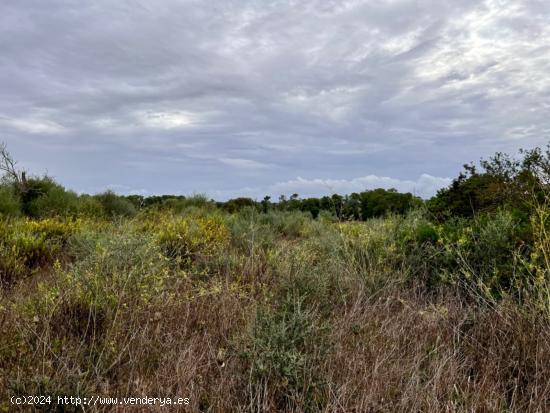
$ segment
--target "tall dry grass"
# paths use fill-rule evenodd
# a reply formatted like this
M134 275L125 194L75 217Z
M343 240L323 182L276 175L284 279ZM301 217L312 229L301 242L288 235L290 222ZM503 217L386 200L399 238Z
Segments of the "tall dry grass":
M146 411L285 412L544 412L550 410L550 332L548 307L546 215L543 209L533 216L533 248L510 266L496 262L501 253L502 232L495 225L512 228L507 216L492 222L462 223L452 228L435 227L420 213L356 223L334 223L291 213L259 214L251 210L232 215L196 210L183 216L161 212L109 224L87 223L76 231L69 226L54 258L17 279L0 297L0 411L14 411L8 400L11 395L82 395L150 397L190 397L190 406L175 408L151 406ZM519 295L497 290L487 265L494 262L499 280L506 280L510 269L531 279ZM52 404L44 411L72 411ZM85 411L113 411L113 407L96 407ZM118 407L117 411L136 411L136 407ZM490 260L483 262L485 249ZM505 246L515 252L516 244Z

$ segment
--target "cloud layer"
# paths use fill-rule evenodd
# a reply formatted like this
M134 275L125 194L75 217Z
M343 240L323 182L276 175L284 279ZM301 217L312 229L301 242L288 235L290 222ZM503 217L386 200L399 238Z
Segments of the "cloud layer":
M342 193L372 186L390 186L428 196L449 180L440 177L456 176L462 164L498 150L512 152L519 148L545 144L550 128L550 3L544 0L430 1L401 0L365 1L164 1L24 1L2 4L0 16L0 134L23 165L34 172L48 172L69 187L81 191L95 191L109 186L150 193L212 193L222 197L241 193L260 197L267 193L283 191L314 195L324 193L327 185Z
M423 174L415 180L401 180L393 178L370 175L347 180L345 179L305 179L301 177L284 182L280 182L264 187L254 188L246 187L235 190L215 191L208 194L216 198L220 198L224 199L241 196L255 196L259 193L269 195L275 200L281 195L287 195L297 193L304 198L325 195L330 195L335 193L342 194L349 194L366 190L381 188L388 189L396 189L401 192L409 192L417 196L427 198L435 194L438 189L449 185L453 181L449 178L443 178L435 177L425 174Z

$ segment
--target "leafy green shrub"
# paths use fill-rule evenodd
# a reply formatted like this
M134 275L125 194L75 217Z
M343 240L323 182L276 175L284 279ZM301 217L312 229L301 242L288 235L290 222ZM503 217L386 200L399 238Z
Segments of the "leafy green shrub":
M224 203L221 203L220 205L222 209L230 213L234 213L242 210L252 208L257 209L257 203L253 199L244 197L238 197L240 198L231 199Z
M308 224L312 221L311 215L307 213L294 211L290 212L271 211L268 213L261 216L275 231L277 233L285 237L292 238L298 238L304 235L308 228Z
M38 198L46 196L51 192L57 189L64 191L64 188L59 185L49 176L45 176L41 177L32 177L27 180L27 188L25 192L21 193L22 203L22 209L25 215L37 218L40 216L40 212L37 208L35 203Z
M97 252L101 247L105 243L113 236L111 234L99 231L92 230L88 230L71 237L68 241L67 252L71 259L78 262L86 259Z
M21 201L18 195L15 190L12 186L7 186L2 185L0 188L0 216L19 216L21 213Z
M48 264L52 264L55 258L61 250L60 245L55 242L49 242L44 235L24 234L18 233L10 241L24 265L30 270L33 270Z
M441 189L428 203L428 207L437 218L442 219L452 216L473 217L479 213L494 212L499 208L506 208L527 213L533 208L532 201L542 202L547 196L548 185L550 174L550 144L544 151L539 148L531 150L520 150L521 157L517 158L498 152L487 160L480 160L479 167L472 163L464 166L464 170L453 181L449 187Z
M187 214L199 211L210 213L216 209L216 205L205 196L206 195L196 194L190 197L178 196L165 196L155 197L155 196L144 199L143 204L151 209L163 211L170 211L177 214Z
M231 234L231 241L241 252L250 253L256 250L261 250L265 251L273 245L275 241L276 235L266 221L265 216L254 209L245 209L239 213L231 215L229 219L229 226Z
M450 249L455 256L462 274L466 280L472 279L477 285L482 287L493 295L515 288L514 283L518 276L521 277L520 270L515 259L518 252L518 241L516 237L517 224L509 211L500 210L495 214L476 217L470 227L464 228L460 238ZM523 280L518 281L523 284Z
M275 262L272 263L278 282L277 297L283 297L290 295L302 297L304 305L310 308L314 308L321 318L332 312L335 307L343 303L345 294L350 291L345 287L351 276L354 277L358 274L351 269L355 269L352 254L349 247L334 226L325 226L315 221L312 227L319 226L316 231L312 230L309 236L301 242L293 244L291 248L284 248L278 251Z
M132 202L118 195L111 191L107 191L107 192L94 196L100 203L102 205L104 214L108 217L121 216L130 216L135 215L136 211L135 207Z
M73 192L67 191L62 187L58 185L52 185L46 192L29 201L26 205L27 214L35 218L63 215L75 214L78 209L78 196Z
M262 308L258 310L254 327L245 344L245 348L242 355L248 366L253 387L261 391L265 384L272 392L279 409L283 409L291 403L299 403L305 411L318 411L320 404L319 389L320 383L315 371L318 364L328 349L328 343L326 339L326 328L320 323L312 310L307 310L303 304L303 299L289 294L279 307L274 309ZM251 397L262 397L262 393Z
M77 262L66 275L69 285L73 285L72 290L81 297L87 297L86 301L91 304L102 304L109 305L131 297L138 300L151 298L162 286L168 270L167 259L163 259L160 249L150 238L129 233L123 228L118 232L97 232L89 231L75 235L70 240L69 250L72 256L77 257Z
M433 287L447 283L458 284L468 291L493 299L505 292L517 293L530 282L526 272L518 265L520 256L525 252L520 249L521 242L518 236L518 223L511 212L501 209L495 213L479 215L471 219L450 219L436 227L430 226L429 230L422 229L426 224L417 227L417 234L419 229L425 233L414 242L408 244L406 254L409 265L415 277L423 277L429 287ZM432 233L432 229L437 230L437 239ZM427 237L430 242L420 242Z
M293 239L304 236L309 229L308 225L313 221L310 214L298 211L283 211L271 210L266 213L260 213L254 208L244 208L239 215L243 220L254 220L261 227L270 232L277 237L283 237Z
M88 195L81 195L78 200L77 208L78 214L85 217L96 218L100 218L105 216L105 214L102 203L95 197Z
M419 225L416 231L416 240L421 244L427 243L434 244L438 241L439 237L436 228L432 225L428 223L424 223Z
M65 247L69 239L76 233L80 231L83 223L80 219L65 219L47 218L49 219L35 220L26 220L23 227L25 232L27 232L36 238L42 238L51 245L55 245L61 248Z
M118 362L127 349L129 337L125 336L125 327L121 327L122 320L133 320L136 312L150 305L161 306L166 297L163 293L171 274L168 259L164 258L158 246L150 236L132 233L127 227L112 226L106 230L89 230L75 234L69 241L69 251L75 261L69 268L55 267L55 291L45 284L46 291L40 295L41 301L37 303L35 313L47 313L49 318L48 334L55 340L72 349L68 355L71 363L76 363L83 367L93 364L94 371L103 373L110 370L113 364Z

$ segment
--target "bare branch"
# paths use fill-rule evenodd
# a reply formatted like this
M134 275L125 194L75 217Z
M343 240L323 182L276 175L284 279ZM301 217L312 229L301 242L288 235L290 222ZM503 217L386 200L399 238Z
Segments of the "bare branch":
M17 163L8 151L7 146L4 142L0 142L0 172L4 172L4 179L6 179L17 185L21 191L21 192L25 192L26 188L26 176L25 171L16 169Z

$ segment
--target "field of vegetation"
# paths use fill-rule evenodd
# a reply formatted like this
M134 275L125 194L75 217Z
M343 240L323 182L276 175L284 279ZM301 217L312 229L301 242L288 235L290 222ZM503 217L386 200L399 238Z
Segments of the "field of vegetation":
M172 397L188 397L191 403L180 411L238 412L544 412L550 410L550 210L547 188L550 181L550 153L537 149L525 152L518 161L500 154L476 167L470 165L446 188L428 201L392 191L377 190L351 195L302 200L297 195L277 202L240 199L218 204L203 197L122 197L109 192L93 196L72 194L48 177L27 177L16 169L4 147L4 178L0 193L0 411L14 411L9 401L13 395ZM40 407L47 411L112 411L112 407L81 408L51 405Z

